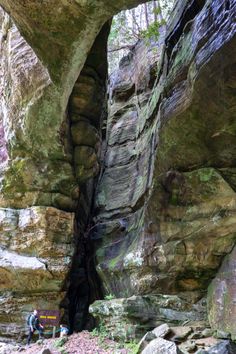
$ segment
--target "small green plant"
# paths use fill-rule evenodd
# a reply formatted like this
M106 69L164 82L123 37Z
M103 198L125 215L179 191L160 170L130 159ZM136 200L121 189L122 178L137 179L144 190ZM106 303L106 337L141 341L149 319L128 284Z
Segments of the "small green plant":
M105 300L111 300L115 298L114 294L113 294L109 293L111 294L105 295Z
M99 327L94 328L92 332L91 333L92 336L99 337L100 339L104 339L109 337L109 332L108 332L106 327L104 323L105 322L101 322L98 326Z
M64 347L64 345L68 339L66 338L68 337L65 337L57 339L54 343L54 347L58 349L58 351L62 354L68 354L68 353Z
M139 347L137 342L134 341L130 341L130 342L124 344L125 348L127 349L129 354L137 354L138 352Z
M70 354L65 350L67 349L61 348L59 350L61 354Z
M60 348L62 348L67 340L67 339L68 338L65 337L57 339L54 343L54 346L59 349Z
M141 37L146 40L148 40L153 39L157 41L159 39L160 33L160 28L167 23L165 22L167 21L163 20L161 21L155 21L149 25L149 26L146 30L142 30L141 33Z

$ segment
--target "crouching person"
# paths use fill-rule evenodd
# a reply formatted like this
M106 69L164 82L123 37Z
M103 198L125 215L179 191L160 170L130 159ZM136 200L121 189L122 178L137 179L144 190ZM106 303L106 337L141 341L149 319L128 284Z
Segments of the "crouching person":
M60 337L67 337L67 336L69 332L68 328L64 325L62 323L60 326Z
M39 321L38 315L38 311L35 309L32 314L28 317L27 323L29 327L29 332L27 340L27 344L29 345L31 341L33 335L36 330L38 331L39 335L39 339L42 339L43 337L43 331L44 327L43 326Z

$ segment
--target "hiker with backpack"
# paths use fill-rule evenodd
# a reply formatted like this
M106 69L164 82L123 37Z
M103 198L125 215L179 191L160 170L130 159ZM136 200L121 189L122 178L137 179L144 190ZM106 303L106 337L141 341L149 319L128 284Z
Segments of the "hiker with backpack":
M39 332L39 339L42 339L43 337L43 326L39 321L38 315L38 311L36 309L28 316L27 323L27 324L29 328L29 332L27 340L27 344L29 345L31 341L33 335L36 330Z

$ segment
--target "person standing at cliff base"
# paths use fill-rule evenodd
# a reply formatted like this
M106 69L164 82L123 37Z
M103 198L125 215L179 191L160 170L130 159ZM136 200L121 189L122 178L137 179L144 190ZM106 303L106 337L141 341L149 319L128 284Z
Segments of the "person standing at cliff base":
M31 341L33 335L36 330L39 332L39 339L42 339L43 337L43 326L39 321L38 315L38 311L35 309L32 314L30 314L27 320L27 324L29 327L29 332L27 340L27 344L29 345Z

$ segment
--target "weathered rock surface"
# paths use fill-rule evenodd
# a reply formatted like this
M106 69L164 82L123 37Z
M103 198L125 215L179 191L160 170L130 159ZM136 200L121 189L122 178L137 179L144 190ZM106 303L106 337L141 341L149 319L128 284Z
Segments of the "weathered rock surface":
M221 339L223 334L221 334L223 329L225 337L226 339L229 335L234 341L236 338L236 325L235 321L236 309L235 299L236 293L236 281L235 277L236 269L236 248L234 248L232 252L225 258L222 265L215 278L212 282L208 289L208 302L209 320L211 325L213 329L217 330L217 334Z
M138 344L138 353L142 352L142 351L149 343L151 341L157 338L164 338L170 331L170 330L169 326L165 323L155 328L151 331L146 333L143 338L142 338Z
M165 323L153 329L152 332L157 338L159 337L164 338L170 331L170 330L169 326Z
M112 294L117 297L126 297L136 294L182 294L191 305L201 298L218 269L225 255L231 252L235 244L236 196L235 190L236 132L234 121L235 112L236 44L235 25L236 1L215 0L211 1L177 2L172 19L169 24L161 57L156 55L147 55L146 49L138 46L121 62L119 71L111 77L110 101L103 171L98 184L94 220L97 224L93 235L97 242L97 270L106 294ZM158 69L156 73L151 69L158 61ZM219 328L224 328L223 322L217 320ZM140 64L145 56L145 69Z
M128 298L109 300L99 300L90 305L90 313L96 318L103 322L113 338L141 338L144 333L164 323L171 325L180 325L186 322L193 323L197 321L201 322L205 324L206 317L205 312L206 312L205 308L201 303L197 304L193 307L187 301L182 299L175 295L146 295L142 296L133 296Z
M227 341L223 341L217 344L218 345L213 346L208 350L200 350L195 354L234 354L236 351L236 346L234 343Z
M142 352L142 351L150 342L151 341L157 338L153 332L151 331L150 331L146 333L143 337L138 344L138 354Z
M176 346L174 343L161 338L157 338L157 339L152 340L142 352L142 354L181 354L181 352Z
M1 319L0 336L17 336L22 334L22 324L25 320L24 316L34 307L49 308L68 307L68 302L76 303L78 297L87 309L89 298L98 297L94 292L90 297L89 293L72 295L80 284L71 289L71 285L74 275L67 277L71 264L78 271L76 265L80 267L80 280L88 289L88 283L83 242L77 240L87 226L93 193L93 177L99 173L100 138L102 121L101 112L104 104L105 82L107 73L106 46L109 24L104 25L114 13L121 9L141 2L132 0L116 2L115 6L109 2L73 1L69 3L55 1L43 4L36 1L12 2L2 0L0 4L11 16L0 8L0 84L1 88L0 107L0 170L1 244L1 276L0 287L2 304L8 303L8 309L1 307ZM71 290L69 298L64 299L69 286ZM79 215L74 229L74 213ZM43 296L48 291L48 301L44 301ZM34 291L35 297L31 296Z
M73 235L74 217L72 213L68 213L51 207L33 207L25 209L0 209L0 227L1 231L0 240L1 245L0 254L0 336L21 338L25 331L26 317L33 308L44 308L53 309L61 303L65 294L62 290L72 258L74 248L73 243Z
M97 1L53 1L43 4L37 0L30 1L0 0L0 4L12 17L25 40L4 10L0 11L1 36L0 41L0 85L2 90L0 101L0 200L2 224L0 259L1 322L0 335L16 335L20 330L24 315L34 307L45 306L44 297L36 295L32 298L32 290L37 294L49 293L47 307L56 308L65 296L63 285L71 263L72 267L68 294L66 300L71 316L71 328L81 328L88 303L98 297L99 291L95 284L91 263L91 245L85 240L92 237L96 240L97 271L100 277L104 293L127 299L117 299L108 306L106 302L95 303L93 313L104 318L115 315L122 325L121 335L127 336L130 324L139 331L167 322L173 325L188 321L205 321L206 313L204 298L207 287L219 268L225 255L231 252L235 244L236 197L235 90L236 71L235 0L177 1L172 20L168 26L163 49L161 43L148 48L140 43L121 63L119 72L111 78L109 111L106 132L102 113L104 101L107 69L106 60L106 44L110 17L121 9L142 2L137 0ZM210 320L215 328L235 334L234 326L222 307L218 318L211 304ZM232 262L221 271L212 286L218 288L222 298L222 276L235 267ZM74 212L76 216L75 238L76 251L72 262ZM91 215L95 185L98 180L94 211ZM163 299L173 299L174 305L162 305ZM138 294L136 306L129 297ZM90 233L91 216L96 226Z

